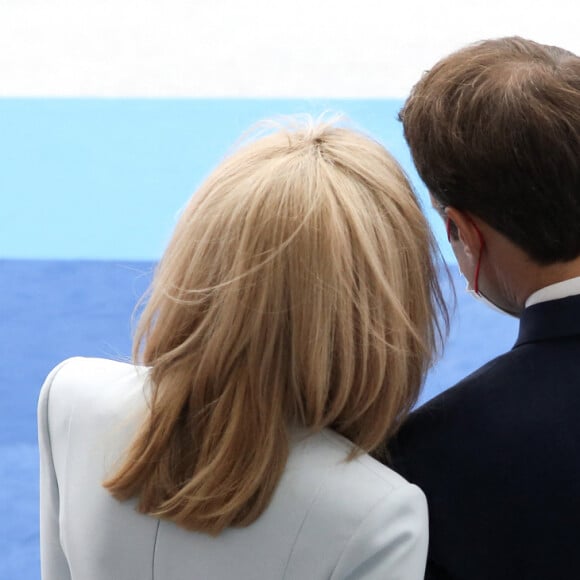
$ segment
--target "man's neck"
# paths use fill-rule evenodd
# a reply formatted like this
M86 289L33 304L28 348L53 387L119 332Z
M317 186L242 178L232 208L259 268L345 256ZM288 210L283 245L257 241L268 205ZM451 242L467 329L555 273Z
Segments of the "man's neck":
M529 306L531 302L538 302L548 299L553 295L555 297L569 296L571 294L577 294L576 288L577 284L573 283L569 284L560 284L570 280L580 277L580 257L568 262L560 262L556 264L550 264L546 266L536 265L530 268L522 285L522 296L526 305ZM550 293L549 289L555 285L559 285L554 288L554 293ZM536 300L538 293L541 299Z
M564 262L560 262L547 265L538 264L523 250L503 235L481 220L477 220L477 224L484 237L485 242L482 261L482 271L486 280L496 299L501 298L501 306L515 312L523 311L527 299L537 291L554 284L575 278L580 276L580 257Z

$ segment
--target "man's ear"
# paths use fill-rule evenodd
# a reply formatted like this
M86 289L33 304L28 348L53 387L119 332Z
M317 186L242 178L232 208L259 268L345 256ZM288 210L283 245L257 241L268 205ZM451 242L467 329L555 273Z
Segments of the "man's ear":
M480 231L474 221L468 213L449 206L445 208L446 217L455 224L457 231L458 239L455 243L462 244L464 253L471 258L475 260L479 256L484 244L484 241Z

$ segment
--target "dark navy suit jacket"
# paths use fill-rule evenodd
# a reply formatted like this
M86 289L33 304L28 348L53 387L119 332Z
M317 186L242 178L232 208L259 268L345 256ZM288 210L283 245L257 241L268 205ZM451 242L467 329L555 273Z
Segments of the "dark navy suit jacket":
M392 465L403 475L423 489L428 499L430 515L430 543L427 578L465 580L555 580L580 578L580 295L533 305L523 312L517 342L511 351L493 360L455 386L412 413L390 448Z

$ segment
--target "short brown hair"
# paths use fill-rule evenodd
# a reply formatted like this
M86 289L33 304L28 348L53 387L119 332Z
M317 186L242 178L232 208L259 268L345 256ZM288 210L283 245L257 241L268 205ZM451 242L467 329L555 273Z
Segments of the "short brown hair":
M135 339L135 358L151 367L152 395L149 412L125 458L105 485L118 500L138 496L141 512L170 519L186 528L216 534L229 526L247 526L266 509L287 462L290 428L297 425L313 432L329 427L354 442L353 454L376 449L393 433L415 402L438 341L437 311L444 312L434 261L434 241L418 202L400 166L380 144L355 131L323 123L281 129L246 146L224 161L192 198L157 269Z
M416 85L400 114L406 138L419 174L437 201L477 215L520 247L536 262L545 264L573 259L580 254L580 58L568 51L517 37L510 37L479 42L457 51L436 64Z

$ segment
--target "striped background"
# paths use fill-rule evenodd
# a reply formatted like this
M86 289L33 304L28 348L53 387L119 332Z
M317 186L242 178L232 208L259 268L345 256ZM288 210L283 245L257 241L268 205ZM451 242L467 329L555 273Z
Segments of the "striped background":
M130 314L136 299L147 285L153 262L159 257L181 206L245 128L260 119L288 113L340 111L382 141L405 166L423 200L426 194L413 170L395 115L414 81L441 56L479 38L518 34L580 52L574 0L456 1L411 0L394 4L383 0L335 1L221 0L0 0L0 503L3 515L0 525L0 579L38 579L37 468L35 405L41 381L53 364L71 355L127 357L130 346ZM483 308L459 291L456 317L445 354L428 379L423 399L433 396L491 357L509 347L516 334L515 322ZM446 257L452 261L439 223L428 211Z

